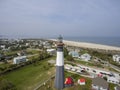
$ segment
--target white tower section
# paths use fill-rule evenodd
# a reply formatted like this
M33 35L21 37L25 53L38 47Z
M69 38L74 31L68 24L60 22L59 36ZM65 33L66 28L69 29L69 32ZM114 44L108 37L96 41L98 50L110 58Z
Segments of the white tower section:
M64 59L63 52L61 52L57 51L57 55L56 66L63 66L64 64Z

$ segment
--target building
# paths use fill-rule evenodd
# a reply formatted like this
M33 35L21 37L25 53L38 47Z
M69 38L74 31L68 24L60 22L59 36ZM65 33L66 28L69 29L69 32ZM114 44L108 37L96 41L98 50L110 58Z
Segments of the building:
M15 57L13 60L13 64L18 64L24 62L26 62L27 61L26 56L18 56L20 57Z
M109 90L109 86L107 82L107 80L106 82L103 78L97 77L95 78L93 78L92 81L92 89L95 90Z
M0 45L0 48L5 49L5 45Z
M107 82L115 84L119 84L120 82L120 80L117 78L112 76L107 78Z
M113 55L113 61L120 63L120 55Z
M88 53L84 53L86 54L81 55L80 59L85 60L83 61L88 61L92 58L91 57Z
M70 55L75 58L78 58L79 57L79 53L75 51L70 51L69 54Z
M64 88L65 87L64 82L64 60L63 47L64 45L62 39L64 39L60 36L58 39L57 46L57 52L56 65L56 71L55 80L55 84L54 85L56 89L60 90Z
M56 54L56 50L54 49L47 49L47 52L51 55L55 55Z
M85 85L85 79L83 78L79 79L78 80L78 84L83 85Z
M69 77L65 79L65 84L64 82L65 86L65 87L69 87L74 85L73 79L70 77Z
M51 48L51 44L47 41L43 42L43 44L44 48L48 48L47 49Z

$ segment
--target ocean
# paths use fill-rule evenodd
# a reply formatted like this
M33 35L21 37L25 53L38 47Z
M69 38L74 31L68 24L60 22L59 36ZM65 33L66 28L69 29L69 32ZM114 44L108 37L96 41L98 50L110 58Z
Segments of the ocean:
M107 45L120 47L120 37L64 37L64 40L67 40L81 42L86 42L91 43L100 44Z
M66 40L74 41L81 42L85 42L99 44L108 45L113 46L120 47L120 37L68 37L64 36L63 39ZM52 39L50 38L54 39L58 39L55 37L37 37L36 38L39 38ZM6 36L6 38L12 38L16 39L17 38L21 38L19 36L15 37L10 37ZM33 38L35 37L23 37L20 39L25 38ZM2 38L1 36L0 38Z

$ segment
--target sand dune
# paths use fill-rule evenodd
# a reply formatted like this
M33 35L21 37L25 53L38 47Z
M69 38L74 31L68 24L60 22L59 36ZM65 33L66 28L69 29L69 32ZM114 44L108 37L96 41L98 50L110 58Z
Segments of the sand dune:
M66 45L75 46L79 47L86 48L98 49L109 50L113 50L120 51L120 47L111 46L107 45L96 44L92 43L81 42L77 42L73 41L63 40L64 44ZM53 39L51 40L55 41L57 40Z

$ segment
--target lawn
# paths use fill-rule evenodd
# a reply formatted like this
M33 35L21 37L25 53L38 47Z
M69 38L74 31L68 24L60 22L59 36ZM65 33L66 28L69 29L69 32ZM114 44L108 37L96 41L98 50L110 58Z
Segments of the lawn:
M91 79L80 76L79 75L68 72L65 71L65 77L67 77L71 76L74 80L75 85L71 87L65 88L62 90L91 90ZM41 87L41 88L38 89L41 90L56 90L54 87L54 79L51 79L50 81L46 83L46 85ZM81 86L77 84L77 80L81 78L85 78L86 80L86 85ZM49 87L49 88L48 89L48 87Z
M65 88L62 90L91 90L91 86L92 80L89 78L83 77L77 74L75 74L65 71L65 77L69 77L69 76L73 78L74 80L75 85L71 87ZM41 87L37 90L56 90L54 87L54 78L52 79L45 84L46 85ZM77 80L81 78L84 78L86 81L86 85L81 85L77 84ZM110 90L114 90L114 86L116 85L109 83L109 86Z
M79 59L75 60L76 63L86 65L90 66L94 66L94 64L92 63L81 60L77 60Z
M48 60L45 60L41 61L36 63L38 64L32 64L21 68L11 72L5 75L4 74L4 78L8 79L10 81L16 86L17 90L32 90L40 84L42 83L52 75L55 73L55 67L52 67L54 66L48 64L47 61Z

